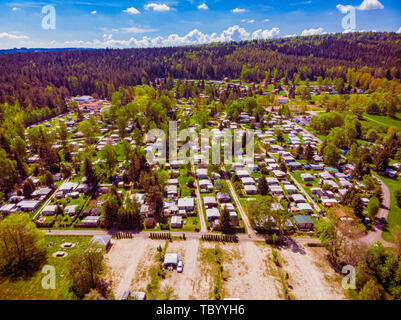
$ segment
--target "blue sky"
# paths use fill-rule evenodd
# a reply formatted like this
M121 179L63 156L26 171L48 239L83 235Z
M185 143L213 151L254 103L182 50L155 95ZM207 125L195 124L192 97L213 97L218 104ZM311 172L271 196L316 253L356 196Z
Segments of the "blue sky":
M401 4L399 0L293 0L286 1L274 0L230 0L164 0L103 1L81 0L54 0L6 1L0 1L0 49L19 47L92 47L96 48L113 47L149 47L209 43L207 42L253 39L265 39L290 36L343 32L342 20L346 14L343 13L346 6L352 6L356 13L356 31L380 31L401 32ZM54 6L56 15L55 29L42 29L42 20L46 14L42 14L42 7L50 4Z

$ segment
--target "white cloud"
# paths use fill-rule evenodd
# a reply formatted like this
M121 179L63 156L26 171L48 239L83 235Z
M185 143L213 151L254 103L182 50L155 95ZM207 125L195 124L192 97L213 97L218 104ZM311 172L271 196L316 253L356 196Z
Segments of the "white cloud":
M346 5L338 4L336 7L340 12L344 14L348 13L351 8L354 8L362 11L375 10L380 9L384 9L384 6L377 0L364 0L360 5L355 7L350 5Z
M279 35L280 31L281 30L277 27L270 29L269 31L268 29L264 30L260 29L256 31L252 34L252 40L259 40L270 39L274 37L275 36Z
M90 12L92 13L91 14L95 15L96 13L97 15L97 11L95 10Z
M324 29L320 27L318 28L305 29L302 33L301 36L306 36L317 35L321 35L323 33Z
M4 32L0 33L0 38L5 38L12 39L16 40L14 39L29 39L29 37L24 35L17 35Z
M269 22L271 20L269 19L264 19L265 22Z
M399 34L401 34L401 26L396 33Z
M241 22L242 22L251 23L249 24L255 23L255 20L253 19L242 19Z
M150 3L146 5L143 7L147 10L151 9L151 8L155 11L159 12L170 11L171 8L168 5L164 4Z
M17 7L13 7L12 10L13 11L15 12L16 11L22 10L21 9Z
M344 6L344 5L339 4L335 7L342 13L345 14L349 12L349 9L354 8L353 6L349 5Z
M140 14L140 11L133 7L130 7L125 10L122 11L124 12L131 15L138 14Z
M207 5L204 3L196 7L199 9L202 10L208 10L209 9Z
M236 8L231 11L234 13L241 13L246 12L246 9L238 8Z
M147 28L127 27L129 28L121 28L120 30L127 33L137 34L153 32L158 31L157 29Z
M384 9L384 6L377 0L364 0L358 8L360 10L364 10L362 11L369 10Z

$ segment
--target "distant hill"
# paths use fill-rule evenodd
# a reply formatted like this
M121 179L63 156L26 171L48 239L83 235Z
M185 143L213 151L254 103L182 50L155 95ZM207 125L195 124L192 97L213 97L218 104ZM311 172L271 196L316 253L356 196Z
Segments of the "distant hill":
M365 33L329 34L314 36L259 40L178 47L97 50L70 48L56 49L21 49L3 50L3 53L19 52L16 54L0 54L0 104L6 102L13 104L18 100L20 106L29 110L48 107L53 113L59 113L66 109L65 101L66 97L79 95L94 94L99 97L110 99L112 94L121 88L152 82L157 78L221 80L227 77L257 82L273 78L286 84L290 81L309 81L326 80L330 83L341 81L345 82L355 72L363 72L355 80L358 87L367 90L372 79L401 80L401 34L369 32Z
M41 52L51 52L66 51L85 50L94 50L96 49L86 48L15 48L13 49L4 49L0 50L0 54L7 54L22 53Z

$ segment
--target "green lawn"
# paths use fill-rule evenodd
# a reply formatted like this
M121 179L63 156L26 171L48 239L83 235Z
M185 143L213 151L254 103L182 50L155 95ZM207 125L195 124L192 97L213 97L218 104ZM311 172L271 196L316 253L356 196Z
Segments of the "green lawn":
M388 230L383 232L382 235L383 239L387 241L393 241L393 238L391 234L391 230L396 226L401 224L401 208L397 206L396 201L394 194L396 190L401 188L401 178L393 179L385 177L379 177L387 186L390 190L391 196L391 201L390 210L387 221L388 223Z
M368 123L375 127L381 126L390 127L395 127L399 129L401 129L401 113L397 113L396 115L397 119L393 119L387 116L380 116L364 114L364 118L368 121Z
M72 299L68 291L69 283L67 276L67 264L69 257L59 258L52 257L52 254L57 251L65 251L69 255L75 252L79 252L85 250L88 246L92 237L88 236L46 236L46 243L49 244L53 242L54 246L48 246L48 256L46 264L49 265L54 266L56 271L56 289L52 290L51 289L47 290L43 289L41 283L45 274L42 274L40 270L29 279L15 281L11 281L8 279L0 279L0 300L55 300ZM75 243L75 247L71 248L62 248L59 246L65 242L70 242Z

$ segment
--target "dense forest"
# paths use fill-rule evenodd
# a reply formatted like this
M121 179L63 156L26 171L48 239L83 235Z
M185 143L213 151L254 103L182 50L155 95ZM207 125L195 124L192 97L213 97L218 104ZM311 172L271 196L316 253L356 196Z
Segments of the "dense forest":
M401 78L401 35L392 33L350 33L257 41L251 41L214 44L199 46L172 48L85 50L53 52L37 52L0 55L0 103L19 104L29 115L24 121L28 124L49 116L49 109L52 116L66 111L66 97L73 95L90 94L110 99L112 94L119 88L150 82L159 77L168 77L184 79L222 79L226 77L257 81L270 77L289 80L296 78L303 80L315 80L320 77L333 79L340 78L347 80L348 69L369 73L372 78L392 80Z

